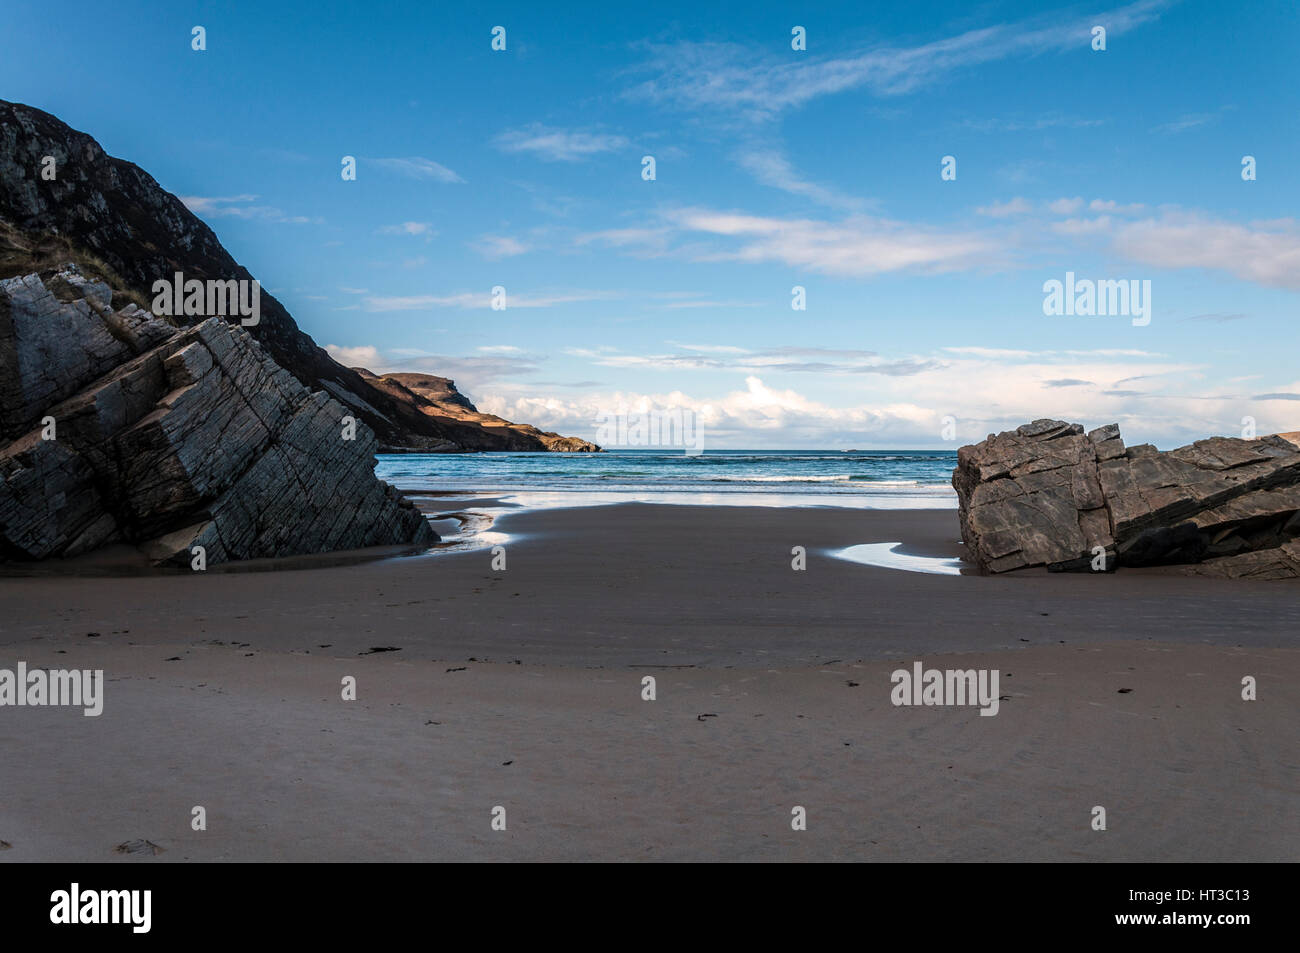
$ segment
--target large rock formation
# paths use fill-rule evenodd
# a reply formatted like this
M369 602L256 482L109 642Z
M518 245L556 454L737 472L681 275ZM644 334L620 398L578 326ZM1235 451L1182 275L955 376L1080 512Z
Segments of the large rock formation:
M0 252L8 230L27 244L39 244L52 235L68 246L57 251L83 250L102 260L140 304L151 298L153 283L182 272L187 280L250 280L254 277L226 251L210 228L136 164L107 155L94 139L35 107L0 100ZM338 364L303 331L277 299L263 288L260 323L251 331L272 358L311 390L325 390L376 431L384 447L438 451L502 449L500 434L469 421L446 421L373 385L351 369ZM0 253L0 279L39 271L21 258L8 265ZM55 160L53 180L41 175L47 155ZM543 440L516 449L548 449Z
M479 412L472 402L457 390L452 380L444 377L415 373L395 373L378 376L363 368L354 369L374 386L401 402L434 419L457 439L463 439L461 431L473 428L480 449L507 451L600 452L600 446L581 439L543 431L531 425L513 423L497 416Z
M113 311L114 290L69 265L44 278L36 274L0 281L0 558L21 559L74 556L113 542L135 543L157 564L191 565L191 547L203 547L207 562L291 555L386 544L430 544L438 539L419 511L373 474L376 437L359 421L351 440L344 420L352 412L323 392L310 390L277 364L248 332L215 317L181 330L130 303Z
M1082 425L1053 420L1039 420L960 449L952 483L959 496L959 513L966 558L992 573L1040 565L1056 571L1178 563L1203 563L1200 570L1224 575L1287 576L1300 562L1293 539L1300 536L1300 447L1278 435L1252 440L1214 437L1165 453L1147 444L1126 448L1115 423L1085 434Z

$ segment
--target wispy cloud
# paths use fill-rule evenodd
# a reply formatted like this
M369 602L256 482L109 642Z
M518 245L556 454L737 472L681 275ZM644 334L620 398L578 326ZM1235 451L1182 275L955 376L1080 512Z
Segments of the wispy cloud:
M982 132L994 132L1003 133L1008 132L1039 131L1058 128L1092 128L1108 124L1108 119L1090 119L1072 116L1045 116L1029 119L994 118L978 119L966 118L959 124L961 128Z
M994 202L976 209L977 214L995 218L1003 218L1027 214L1032 211L1033 206L1029 201L1021 197L1016 197L1006 202Z
M384 226L377 229L377 234L387 235L422 236L428 239L437 233L430 223L411 221L399 224Z
M410 157L378 158L367 160L381 168L407 177L450 184L461 183L466 181L454 171L435 161L421 156Z
M369 297L364 300L366 310L372 312L417 311L438 308L491 309L493 297L489 292L464 292L451 295L430 295ZM544 308L562 304L614 299L621 296L613 292L597 291L575 291L575 292L532 294L512 294L507 291L506 300L507 310L515 308Z
M908 224L867 216L853 216L840 221L777 218L701 209L684 209L668 213L668 218L683 232L723 239L723 247L693 250L690 254L695 261L777 262L818 273L847 276L862 276L907 270L930 273L959 269L992 260L1001 251L993 236Z
M530 246L516 238L508 236L500 236L486 235L471 243L473 248L486 258L493 260L520 255L530 250Z
M529 153L550 161L576 162L597 154L622 149L628 145L628 140L624 137L603 132L554 128L535 123L520 129L504 131L494 139L494 144L503 151Z
M978 346L951 346L942 348L946 352L985 358L1029 358L1035 356L1036 352L1025 350L993 348Z
M1062 198L1054 200L1048 203L1048 209L1051 213L1061 215L1066 215L1075 213L1082 209L1085 201L1080 197L1074 197L1072 198Z
M1051 229L1061 235L1078 236L1093 234L1107 231L1111 226L1111 217L1102 215L1094 218L1072 218L1052 224Z
M1122 215L1128 215L1140 213L1146 206L1142 203L1131 203L1125 204L1110 200L1094 199L1089 202L1088 207L1093 212L1109 212Z
M756 351L725 346L681 345L676 353L654 354L631 354L605 353L588 355L596 364L615 368L676 371L726 371L744 373L796 373L899 376L910 376L942 366L940 361L911 358L887 361L874 352L854 349L815 348L793 345Z
M575 237L574 243L579 246L598 244L628 250L634 254L652 257L665 253L669 247L675 230L667 226L651 226L601 230L582 234Z
M861 88L881 97L898 96L938 82L959 70L1012 57L1087 48L1093 24L1105 22L1109 36L1117 36L1155 19L1168 4L1165 0L1142 0L1107 12L1064 20L1058 15L984 27L918 46L865 48L840 56L779 57L735 44L687 42L648 45L649 58L642 68L652 76L629 90L629 96L691 108L742 112L754 119L770 119L819 97Z
M1224 323L1232 322L1245 319L1247 315L1243 313L1207 313L1190 316L1181 319L1182 321L1197 322Z
M260 197L254 194L242 194L237 196L217 197L181 196L180 200L196 215L208 217L227 217L262 220L276 223L295 224L322 224L324 220L319 217L289 215L276 207L251 204Z
M743 147L736 154L736 161L760 183L796 195L800 195L824 206L844 208L862 208L865 203L860 199L846 195L806 180L794 168L786 157L778 151L752 146Z
M217 197L181 196L181 200L194 214L223 214L223 210L232 205L239 206L255 201L259 197L254 194L243 194L233 196Z
M1217 114L1203 113L1184 115L1175 120L1154 126L1151 131L1159 133L1177 133L1208 124L1218 118Z

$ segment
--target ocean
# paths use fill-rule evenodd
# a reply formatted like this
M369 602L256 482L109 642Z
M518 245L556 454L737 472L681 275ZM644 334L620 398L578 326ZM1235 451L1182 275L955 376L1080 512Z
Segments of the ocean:
M680 450L622 450L596 454L564 453L379 454L376 475L407 492L500 498L525 507L575 506L634 501L714 505L837 506L879 509L957 507L950 481L956 462L956 451L779 451L711 450L692 456Z

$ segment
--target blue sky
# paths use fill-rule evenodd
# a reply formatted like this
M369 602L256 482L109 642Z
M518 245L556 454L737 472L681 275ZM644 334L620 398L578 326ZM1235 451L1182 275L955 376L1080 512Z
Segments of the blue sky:
M678 405L698 412L710 447L951 447L1039 416L1121 425L1129 441L1172 446L1212 433L1237 434L1248 415L1262 432L1300 429L1298 149L1300 13L1294 3L1143 2L1097 7L1027 3L788 4L494 5L73 2L53 18L43 3L9 3L0 96L44 108L144 168L189 204L316 340L348 364L449 375L486 411L590 438L601 413ZM1044 281L1077 277L1151 281L1151 323L1139 327L1123 316L1044 316ZM340 179L342 156L357 157L357 181ZM1092 50L1091 26L1106 27L1106 51ZM206 28L207 50L191 50L192 26ZM791 50L793 26L806 28L807 51ZM807 310L791 310L793 286L806 287ZM1257 180L1242 181L1244 155L1256 157ZM490 49L495 25L506 27L506 51ZM506 288L506 311L488 307L496 285ZM956 179L940 179L944 155L956 157ZM656 157L656 180L641 179L644 155ZM956 441L942 440L943 417L956 419Z

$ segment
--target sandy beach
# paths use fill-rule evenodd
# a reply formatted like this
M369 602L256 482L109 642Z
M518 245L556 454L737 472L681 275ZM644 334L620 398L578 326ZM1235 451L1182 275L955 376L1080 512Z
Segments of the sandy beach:
M0 722L0 861L329 860L648 860L1285 861L1300 858L1298 697L1300 604L1293 585L1193 578L1171 570L1132 570L1108 577L1022 572L1002 577L934 575L863 566L828 555L851 544L901 541L909 554L952 558L960 553L956 512L626 505L521 512L499 518L494 530L508 534L506 571L493 571L487 549L298 569L157 575L55 574L0 578L0 666L104 669L104 713L95 719L69 708L10 708ZM940 668L999 669L1002 700L996 718L965 708L894 707L889 673L918 660ZM117 845L142 838L159 846L159 854L115 853ZM1241 678L1257 678L1258 701L1241 700ZM807 570L791 570L791 547L807 547ZM191 830L193 806L206 808L207 831ZM1091 829L1093 806L1107 808L1107 830ZM806 809L807 830L791 830L792 808ZM356 701L339 697L344 677L356 678ZM496 806L506 808L506 831L491 828ZM656 700L642 700L644 677L655 678Z

